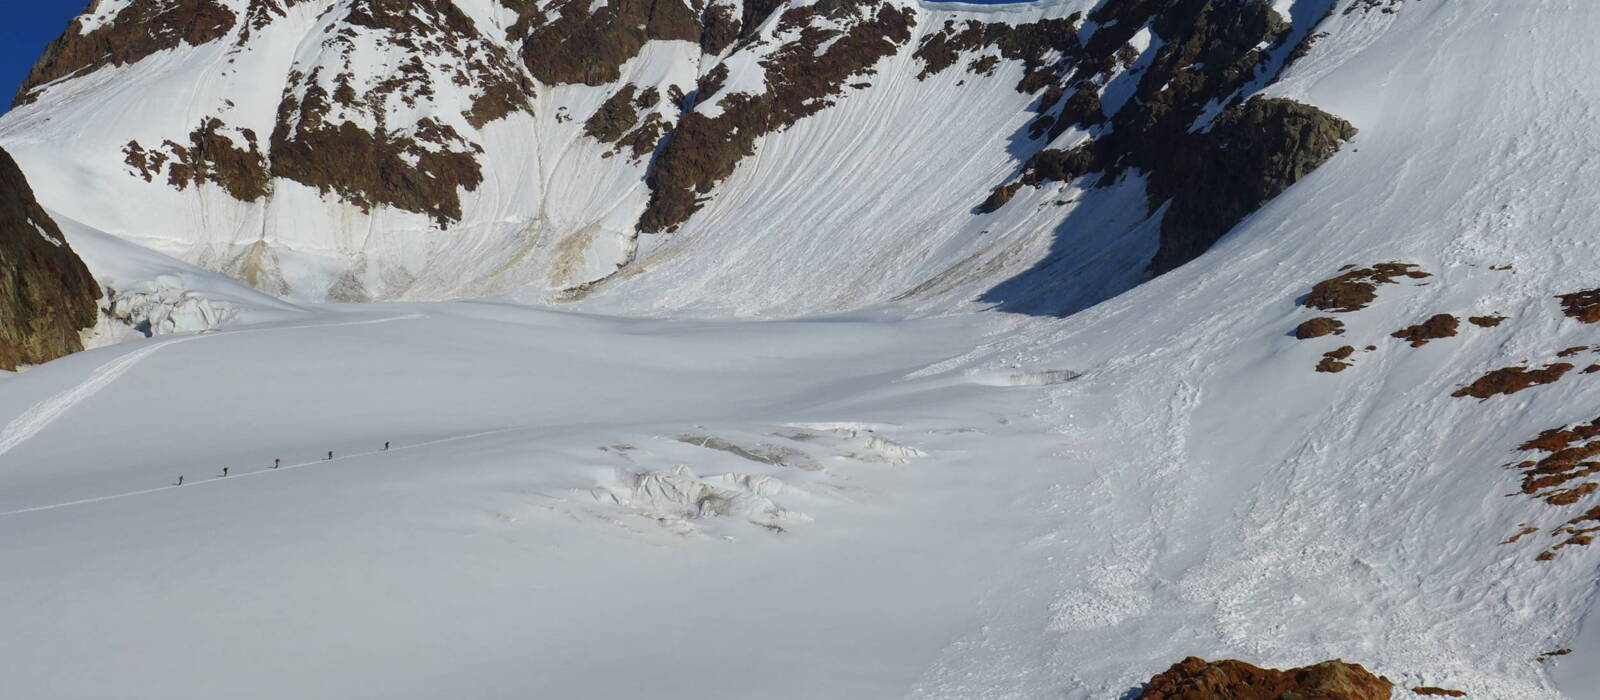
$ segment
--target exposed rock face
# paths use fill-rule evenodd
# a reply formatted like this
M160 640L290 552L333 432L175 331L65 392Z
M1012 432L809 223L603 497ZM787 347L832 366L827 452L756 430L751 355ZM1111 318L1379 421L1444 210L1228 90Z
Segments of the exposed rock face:
M409 123L393 123L396 114L413 114L447 84L473 91L468 106L459 115L475 128L527 108L533 88L513 66L504 48L482 36L474 22L449 0L357 0L349 4L343 24L331 24L322 46L337 49L331 60L307 72L292 73L279 109L271 146L271 175L332 193L367 210L380 204L432 216L441 227L461 218L460 190L473 191L483 182L478 145L465 139L446 115L422 116ZM362 38L378 35L386 45L400 48L403 59L387 78L374 84L356 86L354 79ZM340 26L356 27L371 33L365 35Z
M521 57L531 75L548 84L579 84L601 86L621 79L620 66L637 55L650 40L679 40L697 42L701 40L701 18L682 0L609 0L591 12L593 0L563 0L542 4L526 0L501 0L502 4L520 13L519 21L510 29L510 37L521 41ZM719 27L719 37L728 31ZM554 19L545 19L553 11Z
M763 135L783 129L834 104L830 98L840 95L850 78L871 73L875 64L909 41L915 11L865 0L824 0L813 5L791 7L780 16L773 38L782 46L760 62L766 78L766 92L759 94L739 92L720 96L716 80L701 83L698 98L701 102L717 97L722 112L712 117L701 111L689 112L664 148L648 177L652 196L637 226L641 232L673 231L701 207L700 198L729 175Z
M94 325L97 315L96 301L101 295L100 288L66 241L57 225L37 203L24 175L7 152L0 151L0 369L13 370L20 366L42 363L82 349L79 331Z
M612 144L629 152L635 161L642 159L654 151L667 127L660 111L654 111L661 103L660 92L654 87L641 90L630 82L607 99L585 123L585 134L603 143ZM604 157L608 157L617 151L610 151Z
M973 19L960 25L948 20L941 30L924 38L914 55L922 61L924 66L917 78L923 79L952 67L964 55L990 48L997 49L1001 58L1023 62L1025 75L1016 87L1019 92L1032 93L1052 82L1084 48L1078 42L1079 14L1065 19L1049 19L1017 25L998 23L986 24ZM979 58L967 64L968 73L983 74L993 67L993 62Z
M96 0L83 15L73 20L64 34L49 45L16 96L15 105L32 101L32 91L39 86L72 75L86 73L107 65L123 65L136 62L156 52L176 48L183 44L198 45L221 39L229 34L237 22L236 15L218 0L132 0L109 18L103 6L115 4L102 0ZM85 33L86 22L101 21L91 30Z
M1288 100L1256 98L1227 112L1194 151L1177 150L1198 155L1198 161L1189 167L1179 166L1176 170L1184 174L1180 183L1162 183L1176 188L1161 228L1161 246L1150 266L1156 274L1169 271L1201 254L1243 219L1328 160L1356 131L1350 123L1310 106Z
M980 28L976 23L957 33L953 27L926 40L917 55L926 61L925 75L953 66L957 52L997 44L1005 57L1023 59L1026 73L1017 90L1040 93L1041 117L1030 126L1029 137L1054 139L1071 129L1085 130L1087 140L1069 150L1041 150L1026 162L1019 178L998 188L978 208L981 213L999 210L1017 191L1017 184L1032 186L1100 173L1104 185L1134 168L1149 175L1150 212L1172 203L1162 222L1160 247L1151 265L1152 272L1164 273L1196 257L1244 218L1323 163L1356 132L1351 124L1310 106L1283 99L1244 99L1251 87L1274 79L1296 54L1289 25L1265 0L1159 0L1152 2L1106 2L1088 17L1098 28L1082 46L1076 42L1077 32L1029 25ZM1111 80L1136 76L1136 86L1116 104L1104 104L1100 94ZM1165 41L1147 57L1130 42L1145 30ZM1059 56L1047 66L1038 56ZM1213 118L1217 104L1228 107Z
M1265 669L1235 660L1209 662L1191 656L1152 678L1138 697L1142 700L1341 700L1389 700L1393 686L1387 679L1375 676L1360 665L1334 660L1288 670Z
M110 204L103 227L142 231L162 226L164 236L187 244L195 263L235 275L274 293L354 299L494 293L537 282L565 290L610 278L642 249L638 235L676 231L717 198L719 189L775 134L832 109L868 124L855 105L970 99L969 89L1014 102L938 142L902 145L877 133L871 149L838 142L839 129L824 134L840 152L799 161L856 160L853 171L881 170L880 182L901 180L934 149L977 160L1021 159L1022 168L1005 182L964 180L942 197L940 250L957 250L990 231L972 212L996 212L1050 183L1074 182L1081 191L1131 180L1147 190L1141 217L1167 208L1151 270L1163 272L1199 254L1245 217L1326 160L1355 129L1309 105L1255 96L1311 45L1316 17L1292 26L1267 0L1105 0L1086 13L1046 6L987 12L893 0L100 0L75 22L37 65L23 98L37 101L20 120L36 133L9 142L31 170L48 159L27 146L96 128L111 135L114 145L86 139L70 167L125 166L119 202L150 194L183 216L182 232L129 204ZM102 68L134 64L157 55L165 77L129 70L128 79L184 85L186 97L143 104L139 128L122 128L92 104L102 94L94 79L78 92L67 85ZM731 200L751 204L782 188L765 179ZM884 294L945 288L920 278ZM50 204L76 215L101 204L56 202ZM215 189L251 206L230 206L208 194ZM271 101L259 100L263 84L282 87ZM475 238L449 250L445 239L460 234ZM995 129L1016 131L997 147ZM52 115L57 97L73 106Z
M254 130L229 128L216 118L208 118L190 134L187 145L167 140L159 147L148 151L136 141L132 141L123 149L128 167L148 182L166 172L166 181L179 190L206 182L217 184L235 198L244 201L255 201L268 194L269 180L265 158Z

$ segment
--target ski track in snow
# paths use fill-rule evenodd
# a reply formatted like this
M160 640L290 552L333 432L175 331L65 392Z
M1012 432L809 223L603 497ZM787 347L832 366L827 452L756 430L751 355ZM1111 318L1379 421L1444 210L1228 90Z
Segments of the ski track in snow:
M274 468L265 468L255 471L226 476L218 476L210 479L187 482L181 486L176 484L115 494L0 512L0 517L55 510L75 506L117 500L175 489L205 485L313 466L360 459L372 456L485 437L529 429L524 426L512 427L457 435L409 445L392 447L385 450L375 450L338 457L284 465Z
M158 342L121 356L97 368L81 383L33 406L11 421L0 434L0 457L40 432L78 404L98 393L144 359L166 347L207 337L303 329L368 325L423 318L422 314L413 313L388 318L329 324L311 324L278 328L249 329L218 333L201 333Z

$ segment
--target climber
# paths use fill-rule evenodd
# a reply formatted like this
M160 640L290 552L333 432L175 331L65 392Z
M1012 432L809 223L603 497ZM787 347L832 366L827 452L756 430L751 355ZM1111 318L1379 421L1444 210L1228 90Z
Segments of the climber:
M224 477L228 476L229 470L227 467L223 467L222 470L222 476Z
M332 460L333 458L333 451L329 451L328 453L327 460Z
M390 442L386 441L383 448L384 451L388 451L390 448Z
M177 484L175 484L179 486L183 485L184 481L184 477L185 476L181 475L178 477Z
M278 469L281 465L281 459L277 458L275 458L274 462L273 469Z

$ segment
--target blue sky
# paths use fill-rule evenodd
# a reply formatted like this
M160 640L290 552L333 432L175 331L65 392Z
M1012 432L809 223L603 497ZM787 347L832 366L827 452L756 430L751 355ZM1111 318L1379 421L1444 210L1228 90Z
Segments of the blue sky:
M0 12L0 111L4 111L46 44L61 34L70 20L88 6L88 0L4 0L5 7Z

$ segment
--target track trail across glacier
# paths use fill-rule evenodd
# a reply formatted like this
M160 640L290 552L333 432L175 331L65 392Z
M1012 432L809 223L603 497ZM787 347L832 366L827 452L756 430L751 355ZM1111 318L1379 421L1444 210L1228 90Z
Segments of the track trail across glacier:
M277 328L252 329L218 333L200 333L157 342L121 356L97 368L82 382L33 406L11 421L0 434L0 457L37 434L83 401L95 395L149 356L169 346L205 338L303 329L370 325L423 318L422 314L414 313L384 318L329 324L310 324Z
M506 428L462 434L423 442L352 454L345 456L284 465L274 468L263 468L255 471L188 482L181 486L174 484L157 487L45 505L35 506L0 512L0 517L55 510L76 506L117 500L177 489L190 489L209 484L234 481L251 477L320 465L328 465L339 462L347 462L373 456L410 450L525 430L527 426L515 426Z

